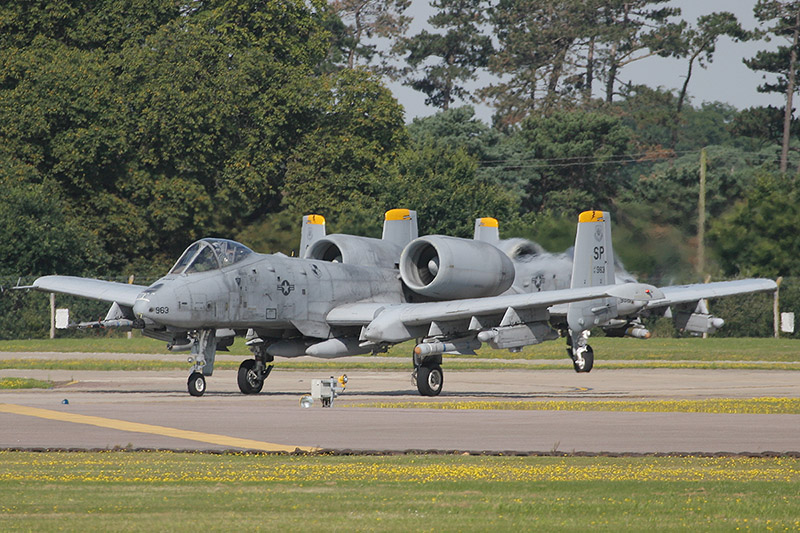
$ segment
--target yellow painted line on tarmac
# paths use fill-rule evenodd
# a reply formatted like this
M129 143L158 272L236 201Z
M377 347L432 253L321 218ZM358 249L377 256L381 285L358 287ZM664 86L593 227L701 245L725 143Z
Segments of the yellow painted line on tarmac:
M183 439L230 447L271 452L293 452L297 450L307 452L313 452L319 448L283 445L247 439L160 426L92 416L57 411L11 404L0 403L0 412L93 426L124 431L143 433Z

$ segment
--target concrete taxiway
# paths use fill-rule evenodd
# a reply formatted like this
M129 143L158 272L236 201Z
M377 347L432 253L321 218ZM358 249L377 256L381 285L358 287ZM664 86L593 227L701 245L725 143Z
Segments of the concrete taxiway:
M729 452L735 453L800 452L800 415L775 415L481 410L385 409L363 404L421 400L410 379L410 372L378 371L350 371L347 390L331 408L300 408L298 399L309 392L311 380L343 372L285 370L277 366L260 395L244 396L237 391L235 371L218 371L208 379L208 393L196 399L186 393L186 373L181 371L137 372L108 371L0 370L0 377L24 377L53 380L59 385L49 390L0 391L0 448L69 448L76 449L155 448L190 450L251 450L282 451L324 449L383 452L417 450L488 452L702 453ZM446 371L444 392L432 401L515 400L538 401L800 397L800 374L796 371L754 370L603 370L601 366L589 374L575 374L567 363L564 370Z

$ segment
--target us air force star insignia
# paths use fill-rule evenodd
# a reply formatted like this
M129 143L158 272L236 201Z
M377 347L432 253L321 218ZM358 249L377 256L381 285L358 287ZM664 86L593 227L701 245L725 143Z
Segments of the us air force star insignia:
M595 231L595 239L599 242L603 240L603 230L601 225L597 225Z
M283 280L279 285L278 283L277 289L281 291L284 296L288 296L295 288L296 287L287 280Z

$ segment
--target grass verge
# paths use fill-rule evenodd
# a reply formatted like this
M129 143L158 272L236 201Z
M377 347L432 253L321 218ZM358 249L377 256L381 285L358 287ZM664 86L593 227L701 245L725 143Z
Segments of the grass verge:
M77 370L98 371L141 371L186 370L188 365L183 358L172 358L168 360L90 359L0 359L0 369ZM673 362L653 362L641 361L606 363L596 361L594 370L645 369L660 368L664 369L767 370L800 371L800 364L775 362L715 362L695 361ZM283 370L326 370L341 371L364 370L411 371L410 357L401 361L376 357L359 361L345 360L294 361L290 359L282 359L276 364ZM565 358L563 363L536 363L483 360L473 361L466 360L446 361L443 366L449 370L572 370L572 364ZM219 361L215 363L215 370L234 370L239 367L240 361Z
M8 377L6 378L0 378L0 390L7 389L30 389L35 388L44 389L51 388L53 384L51 381L45 381L27 378L14 378Z
M558 531L585 529L719 530L752 529L797 530L800 526L800 458L599 457L353 456L213 455L154 452L54 453L0 452L0 521L5 531L28 530L136 531L190 528L204 530L295 530L410 531L535 530Z
M625 338L592 337L591 342L598 360L665 361L671 362L690 361L745 361L800 362L800 341L791 339L755 338L726 338L712 337L707 339L695 338L666 339L658 338L645 341ZM102 336L79 338L28 340L0 340L0 352L79 352L168 354L164 342L135 335L132 339ZM566 359L565 345L563 340L525 347L520 353L512 353L506 350L494 350L486 346L479 350L476 358L491 359L531 360L544 359ZM393 346L386 354L379 354L375 357L409 359L413 349L413 343L407 342ZM230 351L235 355L251 355L241 338L237 338Z
M800 414L800 398L767 398L733 399L674 400L638 401L453 401L441 401L375 402L355 404L342 404L347 407L374 408L404 408L455 410L531 410L554 411L608 411L631 412L668 412L730 414Z

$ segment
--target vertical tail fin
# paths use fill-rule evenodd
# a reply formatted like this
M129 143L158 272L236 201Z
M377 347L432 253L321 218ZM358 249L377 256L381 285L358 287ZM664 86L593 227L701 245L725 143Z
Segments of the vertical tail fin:
M303 217L301 232L301 240L299 253L299 257L305 258L308 250L316 241L326 236L325 221L324 217L320 215L312 214Z
M615 283L614 266L614 257L611 236L610 213L601 211L585 211L579 215L574 251L571 288L607 285Z
M571 287L576 288L615 284L614 259L611 236L610 213L600 211L585 211L579 215L574 251ZM617 315L616 300L612 298L601 299L579 302L569 304L567 318L570 329L574 332L587 330Z
M410 242L418 237L417 212L407 209L393 209L385 212L385 217L382 236L382 240L394 243L403 248Z
M496 219L489 217L484 217L475 219L474 236L474 240L486 242L495 245L499 243L499 224Z

